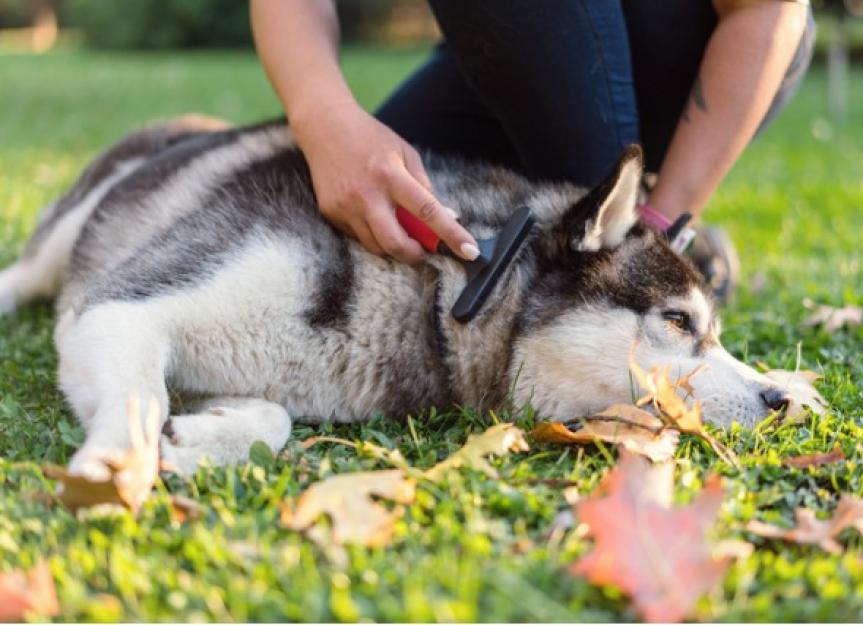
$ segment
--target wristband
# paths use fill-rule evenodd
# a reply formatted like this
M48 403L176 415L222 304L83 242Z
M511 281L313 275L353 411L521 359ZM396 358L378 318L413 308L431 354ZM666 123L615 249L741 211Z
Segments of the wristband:
M646 201L637 208L640 219L649 227L659 233L663 233L674 223L666 216L652 208Z

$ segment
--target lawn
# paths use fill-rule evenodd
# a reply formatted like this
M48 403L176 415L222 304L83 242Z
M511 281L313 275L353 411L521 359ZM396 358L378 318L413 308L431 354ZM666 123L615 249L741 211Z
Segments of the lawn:
M593 489L612 461L606 450L535 445L530 452L495 461L501 481L465 469L440 486L420 486L417 500L398 523L393 544L385 549L349 548L347 566L278 523L278 503L323 477L360 468L386 468L386 464L341 445L319 444L304 452L297 442L322 431L398 448L413 465L430 466L494 420L492 415L463 411L414 416L411 427L380 419L358 426L298 426L285 452L274 462L200 471L192 480L170 477L135 518L130 513L89 513L80 518L32 499L49 487L38 464L66 462L83 437L55 387L56 356L51 343L52 311L44 304L0 320L0 570L30 566L42 556L49 560L66 620L372 620L595 621L635 619L622 595L568 576L563 568L590 547L578 532L550 542L544 538L552 519L565 505L559 492L536 478L574 479L585 494ZM860 235L863 225L863 73L858 68L852 80L851 119L836 125L824 115L824 75L814 70L787 111L749 149L709 208L708 219L725 225L740 248L747 285L724 315L724 342L739 358L775 368L794 368L799 348L801 366L824 373L821 389L833 409L800 425L775 425L754 431L737 428L715 435L741 458L742 470L733 469L697 439L686 437L677 454L676 498L685 502L711 472L724 475L726 492L717 535L752 539L758 546L753 556L729 570L721 590L701 600L698 615L708 620L863 620L863 536L844 534L845 555L760 540L740 529L750 518L789 523L798 504L831 513L840 491L863 495L863 327L830 334L800 327L805 297L828 304L863 304ZM69 51L43 56L1 56L0 66L0 266L12 261L34 223L39 207L62 191L97 150L132 128L152 120L195 110L243 123L275 115L279 109L252 54L235 53L109 56ZM347 74L362 103L371 108L422 58L422 53L351 49L344 57ZM780 466L781 456L833 449L838 443L849 461L804 471ZM167 491L193 496L206 506L202 519L184 524L172 523L167 506ZM528 428L535 418L529 408L512 416Z

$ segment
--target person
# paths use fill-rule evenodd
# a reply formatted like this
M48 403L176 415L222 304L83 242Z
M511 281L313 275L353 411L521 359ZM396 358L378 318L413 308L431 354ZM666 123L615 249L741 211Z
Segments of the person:
M628 144L641 143L647 170L658 174L638 212L644 224L664 232L683 215L699 215L722 180L760 128L768 124L794 92L811 60L814 24L808 0L469 0L428 0L444 38L425 63L386 100L373 117L362 109L353 96L338 65L338 22L334 4L326 0L251 0L252 27L259 55L307 159L320 211L337 227L359 240L368 251L411 263L422 262L424 250L399 227L393 207L402 206L425 221L450 248L470 260L478 254L475 241L435 196L416 147L499 163L535 179L561 179L588 187L603 179ZM734 249L715 239L706 249L707 259L730 262Z

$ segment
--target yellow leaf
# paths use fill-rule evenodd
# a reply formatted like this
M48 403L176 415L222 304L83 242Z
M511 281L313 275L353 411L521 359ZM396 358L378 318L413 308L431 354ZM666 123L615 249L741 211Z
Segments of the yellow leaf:
M704 367L699 367L672 383L669 378L671 366L656 366L651 368L650 372L646 373L632 360L630 367L633 374L646 395L636 403L641 406L649 403L653 405L659 417L668 425L686 433L701 434L704 430L700 402L696 401L691 406L678 394L678 389L683 389L691 393L691 378L703 371Z
M43 468L45 476L61 482L56 495L63 504L71 510L107 504L123 505L136 512L149 495L157 477L159 468L159 406L155 400L151 400L146 419L141 418L140 402L136 396L131 396L128 403L127 414L129 421L131 449L124 453L115 461L109 464L111 475L107 480L96 481L68 473L64 468L52 465Z
M481 471L494 478L498 477L497 473L485 458L490 455L502 456L510 452L521 452L528 451L529 447L524 436L524 432L510 423L501 423L489 428L480 435L471 436L463 447L451 456L425 472L425 477L434 482L441 480L447 472L464 467L468 467Z
M391 540L394 523L404 512L402 506L389 511L371 497L378 497L402 504L412 504L415 494L415 482L405 476L400 469L380 471L359 472L333 476L313 485L302 494L294 509L282 507L282 525L298 531L308 530L320 516L327 515L331 519L331 540L338 544L352 543L367 546L383 546Z
M580 419L581 428L573 432L561 423L539 423L531 433L532 438L540 442L587 444L598 440L622 446L632 452L646 457L655 462L667 461L673 457L678 443L679 433L675 430L665 428L662 421L655 416L634 406L623 404L614 404L598 414Z

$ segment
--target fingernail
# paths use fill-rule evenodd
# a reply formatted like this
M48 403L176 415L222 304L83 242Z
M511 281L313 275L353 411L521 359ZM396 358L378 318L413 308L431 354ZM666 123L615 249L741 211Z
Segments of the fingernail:
M469 260L475 260L479 255L479 250L477 246L471 243L463 243L460 248L460 250L463 256L464 257Z
M455 220L459 220L459 214L453 209L449 207L444 207Z

